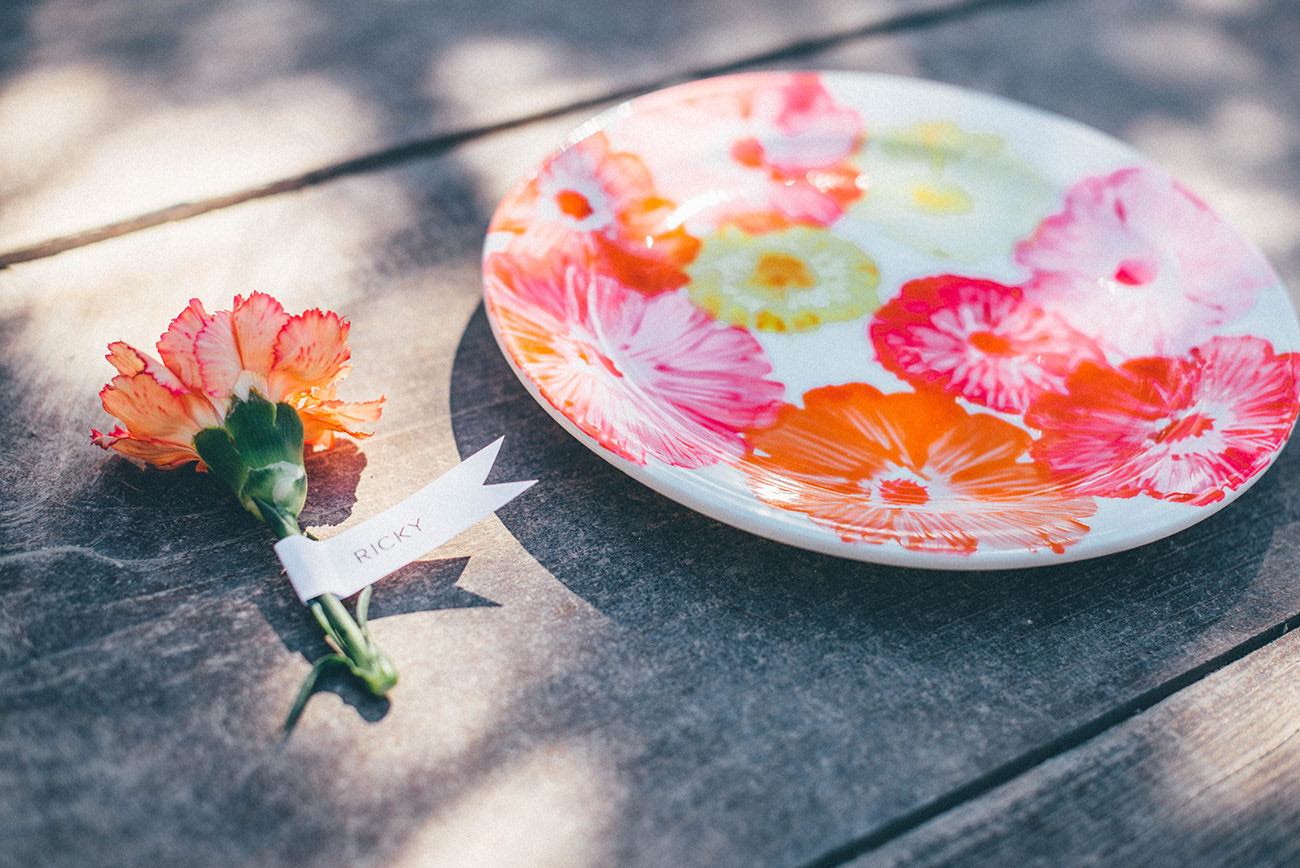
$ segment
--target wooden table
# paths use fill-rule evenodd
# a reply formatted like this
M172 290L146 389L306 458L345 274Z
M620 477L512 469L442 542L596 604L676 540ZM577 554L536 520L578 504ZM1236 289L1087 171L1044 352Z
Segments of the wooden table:
M479 300L478 247L493 204L567 129L612 100L699 74L772 66L882 70L952 81L1061 112L1128 140L1179 174L1267 251L1289 285L1300 288L1300 14L1292 0L742 2L390 3L206 0L33 0L0 10L0 383L0 863L56 865L484 865L1295 864L1300 858L1300 639L1287 632L1300 611L1300 457L1294 447L1232 508L1175 537L1116 557L1033 571L975 574L913 572L838 561L755 539L687 511L621 476L550 423L509 373L490 337ZM378 589L375 631L403 674L390 704L369 700L344 680L330 682L287 741L277 731L296 687L322 643L278 570L267 534L200 475L142 473L85 443L108 372L101 347L116 337L146 346L191 295L217 306L252 288L273 292L292 310L321 303L353 318L351 396L389 395L380 435L311 460L309 523L327 529L365 519L504 432L500 479L540 477L535 490Z

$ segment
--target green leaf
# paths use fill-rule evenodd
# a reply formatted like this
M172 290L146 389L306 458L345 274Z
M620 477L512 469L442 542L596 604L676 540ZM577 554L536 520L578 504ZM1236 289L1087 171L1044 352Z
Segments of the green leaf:
M338 654L328 654L316 660L301 686L289 713L283 725L283 731L287 734L293 730L307 702L311 695L320 676L327 667L334 666L340 666L350 668L348 659Z
M373 585L366 585L361 592L356 605L356 618L358 625L368 639L370 638L367 624L368 620L368 609L373 589Z

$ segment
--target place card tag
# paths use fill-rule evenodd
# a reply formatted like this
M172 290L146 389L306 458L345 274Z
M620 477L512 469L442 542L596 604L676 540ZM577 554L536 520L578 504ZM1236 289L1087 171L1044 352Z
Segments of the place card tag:
M504 438L499 438L403 501L363 523L324 540L311 540L304 536L290 536L275 544L275 551L300 599L304 602L328 592L344 598L416 560L472 526L532 486L537 480L484 485Z

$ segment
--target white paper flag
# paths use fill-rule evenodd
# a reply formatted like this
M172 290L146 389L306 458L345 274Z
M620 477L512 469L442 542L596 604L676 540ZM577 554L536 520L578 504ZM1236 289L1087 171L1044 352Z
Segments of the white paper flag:
M302 602L328 592L344 598L410 563L459 534L532 486L536 480L484 485L504 438L500 438L400 503L357 526L324 540L314 541L299 535L280 540L274 548Z

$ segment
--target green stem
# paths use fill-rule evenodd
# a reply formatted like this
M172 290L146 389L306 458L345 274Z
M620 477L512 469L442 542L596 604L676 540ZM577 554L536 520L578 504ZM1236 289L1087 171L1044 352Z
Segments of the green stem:
M366 622L371 587L366 586L358 602L358 623L335 594L323 594L308 601L309 609L324 631L327 643L337 652L318 658L303 684L284 727L291 728L302 710L320 674L327 665L342 664L376 696L384 696L396 685L398 678L397 670L372 638ZM259 500L257 505L267 523L280 538L303 533L295 517Z
M260 498L253 498L253 502L257 507L262 519L273 531L278 539L282 539L295 535L303 535L303 532L295 516Z

